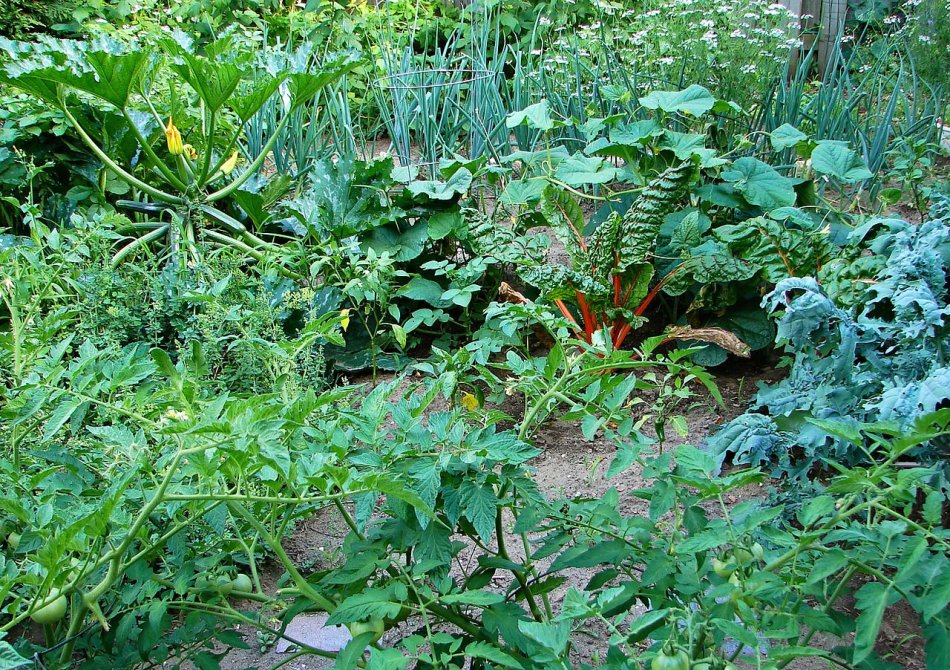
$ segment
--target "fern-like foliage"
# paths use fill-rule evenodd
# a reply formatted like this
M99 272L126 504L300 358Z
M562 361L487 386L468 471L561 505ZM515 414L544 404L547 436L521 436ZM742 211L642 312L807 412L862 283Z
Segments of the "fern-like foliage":
M854 442L861 424L888 421L909 429L920 417L950 402L950 309L947 302L950 273L950 212L942 201L932 209L931 220L919 226L892 219L877 219L853 232L850 253L854 260L865 259L858 267L876 269L874 274L852 282L853 268L848 262L836 267L849 278L837 281L825 272L819 278L786 278L764 300L764 306L778 317L777 343L783 345L792 362L787 380L759 389L754 411L734 419L708 441L709 447L721 454L732 451L735 461L754 464L772 463L779 474L803 478L815 467L830 461L851 465L866 457L865 444ZM949 444L931 444L916 456L930 459L945 456ZM829 434L827 421L851 427L850 434Z
M0 4L0 36L12 39L27 39L31 34L48 32L52 26L65 23L71 20L73 12L81 6L80 0L3 0Z

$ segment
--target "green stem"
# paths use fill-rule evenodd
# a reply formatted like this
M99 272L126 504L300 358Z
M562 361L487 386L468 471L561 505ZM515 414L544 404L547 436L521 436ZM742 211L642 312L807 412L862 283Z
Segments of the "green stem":
M221 245L238 249L246 253L257 261L262 262L266 260L266 256L258 250L254 248L242 241L206 228L202 231L204 236L209 238ZM301 275L281 265L277 265L277 272L283 276L294 279L302 279Z
M254 161L251 163L243 173L230 183L221 189L207 196L206 202L214 202L228 196L254 175L261 166L269 153L276 142L279 135L286 126L292 115L288 114L283 118L275 131Z
M106 574L95 587L84 593L74 610L76 618L71 624L79 620L77 626L81 625L84 612L91 609L94 613L99 613L98 600L113 584L119 576L123 556L137 536L139 531L148 519L150 515L163 501L164 495L170 485L179 463L187 455L201 451L203 447L178 451L170 463L167 472L152 498L142 509L131 526L122 542L103 556L99 563L106 561L109 565ZM65 664L71 656L75 643L75 632L71 631L68 637L72 638L63 648L60 658L61 663Z
M461 615L457 614L447 607L433 602L428 604L427 608L440 618L456 626L474 638L486 641L491 641L483 628L477 626ZM355 521L343 504L339 501L335 501L336 506L343 517L346 524L357 537L363 540L363 535L358 531ZM386 569L391 576L399 576L400 571L391 565Z
M186 190L186 186L167 165L164 161L161 160L133 120L127 110L123 108L122 112L143 150L163 176L176 188L182 191Z
M255 529L264 541L268 544L288 573L301 593L328 613L332 613L336 607L334 603L315 590L306 579L300 573L281 545L280 541L271 534L258 519L240 504L234 501L230 501L226 504L232 512L239 516Z
M63 112L66 117L74 127L82 140L89 146L92 151L104 164L121 178L142 191L163 202L171 204L183 204L184 200L160 190L135 177L115 163L96 143L81 126L78 121L64 105Z
M140 237L127 245L114 255L111 261L112 268L116 267L137 248L145 246L161 237L167 233L169 226L165 224Z
M213 111L208 111L208 124L205 135L206 140L204 150L204 155L202 158L202 167L198 174L197 184L199 188L203 188L207 182L211 161L211 157L216 127L216 113Z
M537 621L542 622L546 620L544 615L538 606L531 591L530 586L524 574L519 570L511 570L521 587L530 610ZM507 551L504 537L503 518L502 519L503 508L499 507L496 512L495 528L498 551L498 555L505 560L511 561L510 557ZM502 499L504 495L504 488L499 493L498 498Z

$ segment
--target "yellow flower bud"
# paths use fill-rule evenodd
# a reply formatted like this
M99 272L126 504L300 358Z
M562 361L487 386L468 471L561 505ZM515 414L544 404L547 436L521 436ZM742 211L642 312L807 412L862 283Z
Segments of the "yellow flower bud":
M172 118L169 118L165 131L168 150L174 156L182 155L184 152L184 147L181 134L177 127L174 124Z
M230 157L222 164L221 168L221 172L225 175L229 174L235 167L237 163L238 157L238 151L234 150Z
M479 407L479 403L477 398L473 394L469 393L464 393L461 398L460 404L461 404L463 408L469 411L476 411Z
M192 160L196 160L198 156L197 152L191 144L184 144L183 149L185 154L188 158Z
M342 309L340 313L341 319L340 323L343 331L347 330L350 321L349 314L350 309L346 308Z

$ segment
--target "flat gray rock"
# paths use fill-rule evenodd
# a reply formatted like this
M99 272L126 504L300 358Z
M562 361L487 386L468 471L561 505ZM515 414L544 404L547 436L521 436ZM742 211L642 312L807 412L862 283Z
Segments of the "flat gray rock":
M336 652L342 650L352 637L348 629L343 625L326 626L327 615L322 613L314 613L312 614L302 614L293 618L286 628L285 635L293 640L324 651ZM277 640L274 652L279 653L288 653L297 650L297 646L291 641L283 637Z

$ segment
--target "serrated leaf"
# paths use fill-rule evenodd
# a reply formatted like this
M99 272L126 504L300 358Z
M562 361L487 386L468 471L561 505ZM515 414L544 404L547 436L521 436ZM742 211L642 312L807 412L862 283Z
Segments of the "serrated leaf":
M617 178L618 170L602 158L585 156L579 152L572 155L560 163L555 170L554 177L558 180L570 186L577 188L590 185L604 184L613 181Z
M812 167L816 172L834 177L844 183L850 184L871 178L873 174L858 154L848 146L847 141L821 140L811 154Z
M735 189L744 195L751 204L756 205L767 211L781 207L789 207L794 205L796 200L796 193L794 187L794 180L782 175L769 165L750 156L737 159L730 168L723 171L722 175L725 180L732 183Z
M31 664L32 661L23 657L7 642L0 640L0 670L15 670Z
M554 123L550 115L550 108L547 100L543 100L518 111L509 113L506 119L506 127L509 129L524 125L528 127L543 131L547 131L553 129Z
M890 604L892 596L896 597L889 586L876 582L870 582L861 587L855 595L857 608L861 611L855 622L855 628L854 651L852 661L855 665L859 664L871 654L878 636L886 607Z
M465 649L465 656L471 658L479 658L489 661L494 664L505 667L520 669L522 666L515 658L488 642L476 641L469 644Z
M545 649L559 656L565 649L569 641L570 633L570 622L547 623L523 620L518 622L518 628L522 633Z
M773 130L770 134L770 138L773 150L780 151L794 146L808 139L808 136L803 133L793 126L786 123Z
M444 595L439 599L446 604L457 604L483 606L487 606L503 602L505 599L501 594L488 591L467 591L462 593Z
M336 625L368 620L374 618L384 619L397 617L402 607L402 603L393 601L392 589L370 588L347 598L341 602L327 620L326 625Z
M76 410L85 402L82 399L70 396L62 401L52 412L43 428L43 441L47 441L55 435L71 417Z
M471 481L464 481L460 488L460 501L463 514L472 524L482 540L488 542L494 534L496 514L498 499L493 487L487 485L481 486Z
M360 65L360 59L354 54L347 53L335 57L331 60L325 61L319 65L319 72L294 72L289 75L289 82L291 94L291 107L295 108L306 103L325 87L337 81L343 76Z

